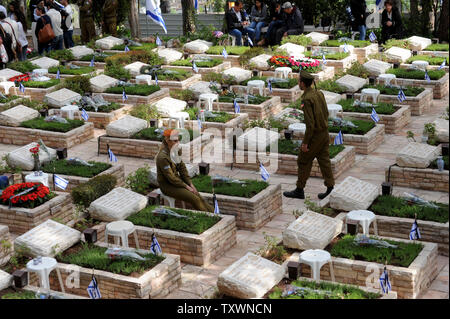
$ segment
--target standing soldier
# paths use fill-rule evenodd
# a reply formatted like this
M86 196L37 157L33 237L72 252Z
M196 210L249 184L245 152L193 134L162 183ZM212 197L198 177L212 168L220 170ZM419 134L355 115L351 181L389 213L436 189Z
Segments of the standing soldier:
M323 93L311 87L314 81L314 77L303 69L300 74L299 83L300 89L305 92L302 94L303 109L306 127L306 131L298 158L298 173L297 188L292 191L283 193L285 197L305 199L304 188L309 177L313 161L316 157L319 164L322 175L325 181L325 186L327 186L327 191L318 195L319 199L322 199L329 195L333 189L335 183L331 167L331 163L329 153L329 145L330 139L328 129L328 108Z
M106 0L103 7L102 11L103 17L103 33L105 34L109 34L115 36L117 35L117 18L118 0Z
M80 14L81 39L84 44L95 38L96 35L95 30L95 26L93 16L94 12L93 11L93 5L92 0L79 0L78 3Z

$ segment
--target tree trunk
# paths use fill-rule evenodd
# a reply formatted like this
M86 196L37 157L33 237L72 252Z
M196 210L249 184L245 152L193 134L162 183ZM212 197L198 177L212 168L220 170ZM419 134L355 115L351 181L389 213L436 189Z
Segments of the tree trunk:
M419 1L420 0L410 0L410 13L411 19L416 19L418 17L419 13L418 5ZM414 20L416 21L418 20Z
M192 0L185 0L181 2L182 6L183 28L183 33L184 35L188 35L189 33L193 33L196 31L195 20L195 12L194 1Z
M449 41L449 0L443 0L443 3L440 15L439 32L438 31L440 43L442 41Z
M139 38L140 36L140 27L139 23L138 10L136 0L132 0L130 4L129 21L131 33L132 38Z

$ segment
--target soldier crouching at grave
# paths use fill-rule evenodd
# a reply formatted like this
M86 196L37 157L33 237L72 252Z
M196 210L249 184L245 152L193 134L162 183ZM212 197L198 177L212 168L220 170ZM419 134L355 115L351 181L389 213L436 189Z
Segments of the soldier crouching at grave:
M189 203L197 210L202 211L213 212L214 208L210 205L202 198L190 179L189 174L185 165L179 156L178 152L179 140L179 131L169 129L164 131L164 139L161 147L156 157L157 175L157 180L162 193L170 197Z
M302 70L299 79L299 87L304 92L302 96L302 107L304 114L306 130L297 162L298 164L298 173L297 188L290 192L283 192L285 197L305 199L304 188L309 177L314 159L317 158L318 163L327 188L326 193L322 193L317 196L322 199L328 196L334 188L335 183L332 171L329 150L329 145L330 139L328 129L328 117L329 115L326 101L322 92L312 88L312 84L315 78L308 72Z

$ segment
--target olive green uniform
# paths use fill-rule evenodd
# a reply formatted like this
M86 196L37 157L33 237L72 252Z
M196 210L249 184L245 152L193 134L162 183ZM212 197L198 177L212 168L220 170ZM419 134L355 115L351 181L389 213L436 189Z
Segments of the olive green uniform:
M88 42L96 37L95 26L93 15L94 14L93 9L93 5L91 1L85 0L79 1L80 19L81 35L81 39L84 44Z
M191 204L196 210L202 211L213 212L214 210L202 197L191 192L185 188L185 185L190 185L191 181L188 172L184 163L176 164L170 159L170 152L167 143L164 141L156 157L157 175L157 181L162 192L166 195Z
M104 26L103 33L109 34L115 36L117 35L117 18L118 0L106 0L102 10Z
M332 171L329 150L330 139L328 129L328 117L329 115L326 101L322 92L309 87L304 92L302 96L303 107L306 129L305 135L302 143L307 144L309 151L307 152L300 151L298 158L298 175L297 188L304 189L306 182L310 175L313 161L316 157L323 177L327 187L333 187L335 183Z

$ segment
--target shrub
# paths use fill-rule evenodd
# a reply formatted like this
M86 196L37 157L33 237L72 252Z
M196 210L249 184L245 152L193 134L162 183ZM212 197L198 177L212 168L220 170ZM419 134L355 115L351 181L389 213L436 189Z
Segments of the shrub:
M391 39L387 41L386 42L383 46L386 50L394 46L397 47L408 49L410 44L408 40L402 39Z
M325 54L325 58L328 60L341 60L349 56L350 55L349 53L341 52L334 52L336 53L331 53ZM323 59L323 55L313 56L311 51L307 51L309 52L305 52L305 56L310 57L316 59Z
M228 55L239 55L239 56L245 53L249 50L250 50L250 47L242 46L226 46L225 48L227 52ZM223 50L224 46L211 46L206 52L207 54L216 55L222 55Z
M152 119L157 119L161 118L161 116L158 112L157 108L153 105L144 104L141 104L134 106L129 112L130 115L147 121L148 122Z
M157 47L155 43L142 43L142 46L128 46L128 47L131 51L140 50L151 50ZM111 50L124 51L125 49L125 44L120 44L122 45L117 45L112 48Z
M190 101L195 100L195 96L194 92L188 89L183 90L181 89L177 89L173 90L170 90L170 96L173 98L185 101L185 102L189 102Z
M331 79L328 80L320 81L316 83L317 89L336 93L341 94L346 92L346 89L343 88L336 83L335 80Z
M0 104L6 104L19 98L21 97L17 96L9 95L10 96L0 97ZM4 111L2 108L1 111Z
M80 94L81 95L92 92L92 91L91 85L89 77L79 75L71 77L65 79L63 83L63 87L73 91Z
M49 88L59 84L60 82L60 80L56 79L52 79L48 81L30 81L22 82L24 86L24 87L35 88Z
M446 65L448 65L448 59L445 57L434 56L426 55L415 55L417 56L413 56L407 60L407 63L411 63L414 61L425 61L429 62L430 65L441 65L443 61L446 61Z
M307 35L288 35L288 36L282 39L281 44L290 43L291 43L303 46L305 47L311 44L312 43L312 39L311 38L306 36Z
M358 62L356 62L352 64L352 66L346 71L346 75L347 74L363 78L367 78L371 75L370 74L363 66L363 65Z
M4 294L1 298L2 299L13 299L11 300L17 299L37 299L36 295L34 292L30 291L20 291L16 292L12 292Z
M250 59L257 56L265 53L265 52L264 48L260 47L252 47L252 48L248 50L244 53L240 55L239 60L240 65L243 66L248 66L249 62Z
M125 69L121 64L115 63L110 64L106 65L104 74L111 77L118 79L124 79L129 80L131 79L131 75L130 70Z
M49 105L44 102L42 102L34 100L25 99L20 103L23 104L25 106L29 107L38 111L42 109L46 109L50 108L47 106Z
M72 190L71 194L74 204L82 206L86 208L94 201L98 198L108 193L113 190L117 182L117 178L115 176L108 174L104 174L93 178L87 182L79 185Z
M351 120L351 122L357 126L356 128L350 127L329 126L329 132L334 133L339 133L340 130L344 134L365 135L365 134L375 127L375 123L373 121L357 120ZM345 135L344 138L345 140Z
M202 75L203 81L210 82L216 82L220 84L224 84L229 85L238 84L234 76L227 76L222 73L221 73L209 72L211 73L204 74Z
M56 60L63 61L63 60L67 61L71 61L75 60L75 58L71 50L67 49L63 49L65 50L54 50L49 53L48 52L48 57Z
M226 112L213 111L212 113L217 116L215 117L206 117L205 120L207 122L221 123L225 123L229 121L234 117L233 115ZM190 120L197 120L197 115L199 114L199 110L196 106L192 108L188 108L184 111L189 114L190 118Z
M92 57L95 56L94 62L105 62L106 59L111 56L115 55L117 53L105 53L104 51L102 55L91 54L87 55L86 55L80 58L80 61L88 62L92 61Z
M155 85L147 85L142 84L140 85L127 86L123 87L119 86L110 88L107 89L105 93L120 94L122 94L124 89L127 95L132 95L147 96L152 94L160 90L160 87Z
M120 109L122 107L120 104L116 103L111 103L107 105L103 105L99 107L98 106L97 112L102 113L109 113L116 110ZM95 108L92 106L85 106L84 109L85 111L90 112L95 112Z
M442 44L432 44L425 48L426 51L449 51L449 44L444 44L440 43Z
M425 80L425 72L420 70L404 69L399 68L395 69L389 69L386 73L395 74L397 78L415 79L418 80ZM431 80L437 80L441 78L446 74L445 70L430 70L429 69L428 74Z
M363 107L353 106L354 100L352 99L344 99L340 101L339 100L338 104L342 105L344 113L345 112L370 113L372 112L372 107ZM396 112L397 108L393 106L395 105L389 103L379 102L378 104L377 102L375 109L378 114L382 114L391 115Z
M71 120L67 119L68 123L50 122L46 122L44 117L29 120L21 123L21 127L48 131L65 133L83 125L84 125L84 121L80 120Z
M262 181L252 180L240 180L245 182L242 187L235 183L223 183L215 185L214 189L216 194L220 194L239 197L250 198L259 193L268 187L268 183ZM211 176L204 175L202 176L197 176L192 179L193 184L199 192L212 193L212 183ZM239 187L235 186L238 185Z
M343 45L346 43L349 45L351 45L356 48L362 48L370 45L371 43L370 41L362 40L354 40L346 42L339 42L339 40L327 40L321 44L321 46L328 47L340 47L338 46Z
M136 192L143 195L147 195L152 189L149 178L150 172L148 165L146 165L146 166L142 168L138 168L135 172L129 175L126 179L126 187L130 189L134 192Z
M22 73L32 72L35 69L39 69L39 67L35 65L31 62L27 60L28 61L23 61L13 62L8 64L8 68L15 70Z
M281 264L285 261L288 256L288 254L283 245L281 244L279 239L273 236L269 236L264 231L263 234L265 240L265 244L261 248L257 250L256 254L264 258L276 263Z
M192 72L181 69L164 69L166 70L161 70L157 71L157 74L158 80L167 81L182 81L192 76Z
M214 67L223 63L222 59L210 59L212 60L204 61L197 61L195 62L197 67L201 68L202 67L206 68L210 68ZM192 60L190 59L181 59L183 60L178 60L171 63L171 65L175 66L192 67Z
M130 64L134 62L140 62L151 65L160 65L164 64L163 59L159 57L156 53L150 51L144 50L135 50L137 51L132 51L121 53L119 53L107 58L105 61L107 65L118 64L122 65L126 65Z
M60 74L73 75L81 75L90 73L96 70L95 69L94 67L82 67L74 69L72 69L69 67L52 67L48 69L49 73L56 74L58 70L60 70Z
M89 178L93 177L110 168L111 166L110 164L92 161L87 162L94 166L87 166L79 164L70 163L66 160L58 160L47 163L43 165L42 170L47 173L63 174L63 175L84 177Z
M248 99L248 104L257 105L259 105L263 103L271 98L270 96L268 97L257 95L255 96L249 96ZM228 95L224 96L219 96L219 102L228 103L233 103L235 98L235 96L233 95ZM241 103L243 102L238 102Z

